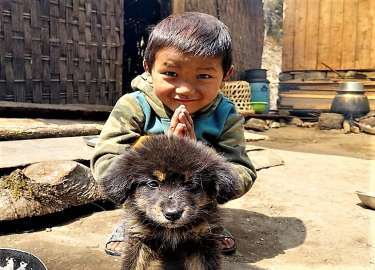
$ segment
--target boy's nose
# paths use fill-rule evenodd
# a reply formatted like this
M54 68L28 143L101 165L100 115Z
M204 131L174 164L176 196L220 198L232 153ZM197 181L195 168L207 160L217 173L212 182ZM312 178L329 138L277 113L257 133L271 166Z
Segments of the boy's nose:
M183 84L182 84L175 88L177 89L174 91L178 94L188 94L194 91L194 87L190 84L189 83L185 83Z

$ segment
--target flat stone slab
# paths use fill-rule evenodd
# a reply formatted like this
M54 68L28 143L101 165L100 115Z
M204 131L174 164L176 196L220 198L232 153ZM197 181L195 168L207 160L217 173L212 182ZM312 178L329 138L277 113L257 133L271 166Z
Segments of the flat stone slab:
M94 149L86 145L84 137L63 137L61 138L33 139L29 140L5 141L0 141L0 168L10 168L22 166L38 162L53 160L89 160L93 154Z
M23 166L38 162L54 160L90 160L94 152L94 148L87 145L83 137L63 137L61 138L31 139L31 140L4 141L0 141L0 168L11 168ZM248 145L246 149L257 170L280 165L283 165L283 159L273 151L265 148ZM87 136L89 144L97 136ZM254 138L261 135L250 133ZM93 146L96 144L93 141Z
M263 140L267 140L270 138L266 135L263 135L250 132L245 132L244 134L246 142L257 141Z
M246 151L256 170L258 171L262 169L264 169L272 167L284 165L284 161L282 157L274 151L266 148L248 145L246 147Z

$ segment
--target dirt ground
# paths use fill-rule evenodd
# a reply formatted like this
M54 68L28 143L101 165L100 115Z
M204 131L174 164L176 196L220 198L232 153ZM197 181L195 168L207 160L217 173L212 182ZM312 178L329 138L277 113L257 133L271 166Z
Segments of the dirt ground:
M225 225L237 239L238 249L235 255L224 257L224 269L286 269L290 270L309 269L375 269L375 211L363 207L355 194L355 190L368 191L375 191L375 136L363 134L343 134L338 131L321 131L288 126L283 128L270 130L262 134L269 136L269 140L257 142L251 144L270 148L277 155L283 158L285 165L270 168L259 171L257 181L251 190L246 195L223 206L223 217ZM51 270L88 270L95 269L104 270L120 269L120 258L107 256L103 251L105 239L122 216L121 209L114 209L106 206L93 204L88 206L73 209L43 218L35 218L14 222L0 223L0 247L12 247L28 251L40 257Z

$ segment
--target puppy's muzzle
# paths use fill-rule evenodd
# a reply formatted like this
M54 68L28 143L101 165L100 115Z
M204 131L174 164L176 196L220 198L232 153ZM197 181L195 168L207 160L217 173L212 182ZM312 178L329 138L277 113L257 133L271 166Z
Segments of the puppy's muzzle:
M175 221L179 219L182 215L183 214L183 210L174 208L165 208L167 209L163 209L163 213L166 219L170 221Z

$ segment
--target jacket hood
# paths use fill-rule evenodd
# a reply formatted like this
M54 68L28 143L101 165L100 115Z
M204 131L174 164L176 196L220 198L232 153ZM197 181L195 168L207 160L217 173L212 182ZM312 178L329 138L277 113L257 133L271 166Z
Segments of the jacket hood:
M147 72L142 73L144 74L139 75L132 80L131 82L131 86L134 91L140 91L144 93L145 95L147 100L151 107L159 117L166 118L170 118L170 117L173 113L166 107L163 104L157 97L154 93L153 88L151 75Z

